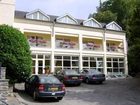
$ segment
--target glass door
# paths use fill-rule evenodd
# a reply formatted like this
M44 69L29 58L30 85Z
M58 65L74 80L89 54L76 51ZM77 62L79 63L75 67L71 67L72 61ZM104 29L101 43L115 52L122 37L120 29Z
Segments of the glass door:
M39 60L38 61L38 67L37 65L38 69L38 74L43 74L43 59Z

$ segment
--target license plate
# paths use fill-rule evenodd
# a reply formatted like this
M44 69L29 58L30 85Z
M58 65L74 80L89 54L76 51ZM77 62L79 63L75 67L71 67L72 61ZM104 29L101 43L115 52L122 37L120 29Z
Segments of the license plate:
M55 95L55 93L52 93L52 95Z
M51 88L51 91L57 91L59 89L57 88Z
M72 79L78 79L78 77L72 77Z

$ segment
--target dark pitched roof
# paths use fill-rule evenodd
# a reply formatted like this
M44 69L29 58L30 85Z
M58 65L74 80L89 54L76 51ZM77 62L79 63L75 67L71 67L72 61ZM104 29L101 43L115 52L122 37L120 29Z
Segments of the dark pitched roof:
M15 11L15 18L24 19L26 19L26 14L30 12L20 11ZM56 21L56 18L60 17L59 16L49 15L48 15L50 17L50 21L53 21L51 22ZM78 21L78 25L82 25L80 24L85 20L79 19L75 19Z
M15 13L15 18L24 19L26 19L26 14L30 12L20 11L16 10ZM53 22L55 21L56 23L56 19L60 16L48 15L50 17L50 21ZM86 21L82 19L76 19L78 23L78 25L83 25L83 21ZM105 23L101 23L101 24L104 29L107 24ZM87 25L87 27L88 27L88 26Z
M26 14L29 12L21 11L15 11L15 17L18 18L22 19L26 18Z

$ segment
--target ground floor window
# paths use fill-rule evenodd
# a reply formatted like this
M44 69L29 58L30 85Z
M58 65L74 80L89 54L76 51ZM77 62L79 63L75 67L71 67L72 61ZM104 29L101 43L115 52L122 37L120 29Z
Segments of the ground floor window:
M111 74L115 75L113 74L120 75L124 74L124 68L125 70L124 63L124 58L107 58L107 71L108 75L113 75Z
M50 68L51 70L50 62L51 60L49 59L51 59L50 55L44 54L32 54L32 73L35 74L41 74L45 73L45 69L43 68Z
M96 69L102 72L104 72L103 57L91 56L84 56L83 54L82 61L82 65L80 65L80 59L79 55L55 55L53 61L51 61L51 54L32 54L32 74L41 74L45 73L45 69L43 68L49 68L50 70L54 69L54 73L55 72L62 70L69 69L74 69L78 71L80 71L79 68L82 67L82 71L84 69ZM123 75L125 72L125 62L123 57L119 58L115 57L107 57L106 60L107 75ZM51 67L51 62L54 62L54 65L52 66Z
M83 69L96 69L102 72L103 72L103 57L95 57L83 56L82 60L83 58Z
M55 71L67 69L72 69L79 70L79 56L56 56L54 57L55 59L54 58L55 66Z

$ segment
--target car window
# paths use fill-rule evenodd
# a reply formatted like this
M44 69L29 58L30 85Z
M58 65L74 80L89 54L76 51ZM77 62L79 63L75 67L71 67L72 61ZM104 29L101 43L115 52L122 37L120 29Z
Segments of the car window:
M67 75L74 75L79 74L74 70L66 70L65 73Z
M89 70L89 72L88 70L89 74L100 74L102 73L97 70Z
M29 79L29 83L33 83L35 79L35 76L33 76Z
M86 73L84 74L88 73L88 70L83 70L83 73Z
M60 82L56 77L52 76L42 76L44 77L40 77L40 83L52 83L50 84L55 83L60 83Z

